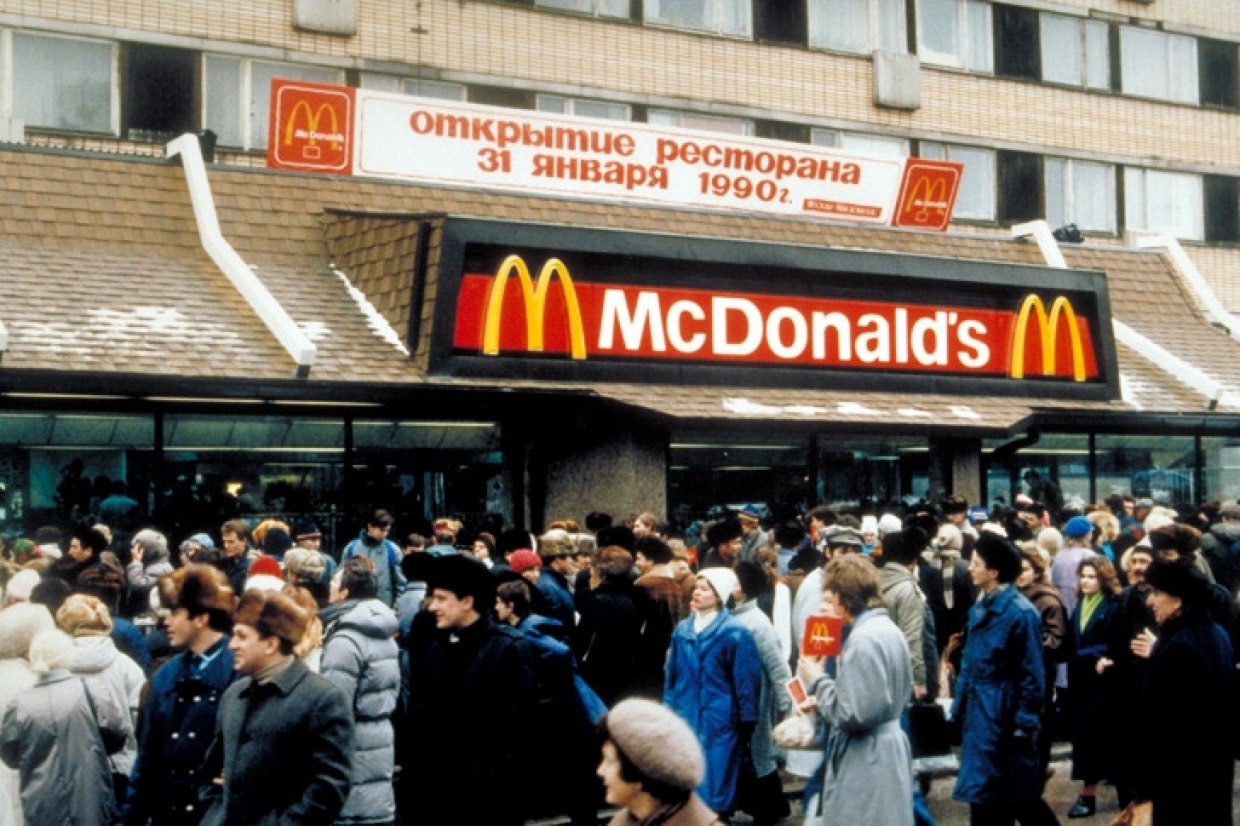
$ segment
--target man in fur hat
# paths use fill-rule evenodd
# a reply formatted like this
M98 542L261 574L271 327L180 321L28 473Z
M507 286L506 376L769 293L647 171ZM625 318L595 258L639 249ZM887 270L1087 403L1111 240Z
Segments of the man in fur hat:
M304 826L327 826L336 822L349 791L353 729L352 702L345 692L322 676L314 673L292 652L304 634L311 616L290 597L280 592L249 590L242 596L234 616L233 634L228 646L234 657L234 668L242 675L222 696L211 757L222 791L202 822L212 824L295 823ZM222 753L222 768L215 763Z
M461 826L499 826L524 822L523 802L533 781L531 753L537 709L533 654L521 632L491 619L496 587L494 577L480 561L460 554L433 558L428 569L429 611L436 624L435 638L425 649L411 649L411 673L418 675L411 688L409 722L403 733L408 737L403 767L402 818L409 822Z
M235 598L224 574L211 566L191 564L176 571L158 582L160 602L169 612L164 620L171 646L183 650L154 672L142 712L138 753L131 776L121 821L127 824L198 824L205 810L198 802L210 783L210 773L201 770L213 737L220 699L235 677L233 654L228 647Z

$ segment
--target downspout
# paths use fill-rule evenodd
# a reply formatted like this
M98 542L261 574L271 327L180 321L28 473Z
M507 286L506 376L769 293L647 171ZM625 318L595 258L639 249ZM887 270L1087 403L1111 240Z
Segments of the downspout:
M1240 341L1240 319L1226 309L1175 236L1163 234L1153 234L1132 232L1129 237L1130 246L1139 249L1164 248L1174 264L1178 272L1201 303L1207 315L1213 323L1224 329L1232 340Z
M1240 407L1240 394L1226 390L1225 386L1200 369L1175 355L1117 319L1112 318L1113 333L1116 339L1176 379L1207 398L1212 409L1220 404ZM1223 309L1189 259L1176 239L1165 236L1136 237L1136 246L1165 246L1192 285L1194 277L1208 295L1199 294L1212 317L1227 329L1232 338L1239 340L1235 318ZM1038 220L1012 226L1012 237L1033 236L1049 267L1066 269L1066 262L1046 220ZM1219 321L1214 312L1222 313L1227 321ZM1209 310L1211 301L1216 306L1216 311Z
M305 334L263 283L224 237L221 231L198 137L187 132L165 145L169 157L180 156L203 248L296 363L296 377L306 378L317 356L317 347Z

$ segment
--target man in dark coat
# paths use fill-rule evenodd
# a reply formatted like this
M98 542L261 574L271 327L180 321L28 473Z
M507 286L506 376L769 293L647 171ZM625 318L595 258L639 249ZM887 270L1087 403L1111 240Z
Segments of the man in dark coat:
M138 753L130 778L121 822L128 824L176 824L187 826L199 823L204 813L200 800L211 784L210 774L202 769L214 732L221 697L237 675L229 645L234 595L223 573L207 565L190 565L173 572L158 583L162 605L170 611L164 621L171 645L184 650L162 666L152 677L142 712Z
M1231 646L1225 631L1208 617L1208 583L1187 563L1156 559L1145 572L1150 591L1147 601L1159 625L1144 687L1143 737L1138 740L1140 762L1135 780L1135 801L1151 802L1154 824L1230 824L1234 765L1231 742L1233 713L1230 682L1233 662Z
M436 637L425 650L411 652L410 712L403 770L402 816L419 823L451 823L460 826L496 826L523 823L523 799L532 780L531 744L535 737L536 685L530 646L517 629L494 622L490 616L495 600L495 579L480 561L461 555L435 558L428 570L429 611L436 621Z
M351 699L339 687L312 671L291 652L304 633L311 616L291 598L281 593L251 589L242 596L234 618L234 630L229 646L234 656L234 668L244 676L225 691L218 718L212 756L217 760L222 753L222 793L203 820L203 824L288 824L329 826L337 820L349 791L353 729Z

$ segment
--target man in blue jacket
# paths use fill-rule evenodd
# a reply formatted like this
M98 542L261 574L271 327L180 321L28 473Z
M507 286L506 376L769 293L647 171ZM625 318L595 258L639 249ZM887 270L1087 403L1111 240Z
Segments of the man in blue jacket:
M374 565L378 585L377 597L390 608L395 608L397 598L409 587L400 566L403 555L399 547L388 538L394 521L390 513L383 509L376 509L357 538L346 545L341 555L341 563L354 556L367 557Z
M214 732L217 711L224 692L235 677L233 656L228 647L235 598L224 574L211 566L190 564L159 581L160 601L169 612L164 621L172 647L184 649L153 674L142 714L138 754L131 775L122 816L122 823L188 826L199 823L204 812L199 800L210 784L210 774L202 769Z

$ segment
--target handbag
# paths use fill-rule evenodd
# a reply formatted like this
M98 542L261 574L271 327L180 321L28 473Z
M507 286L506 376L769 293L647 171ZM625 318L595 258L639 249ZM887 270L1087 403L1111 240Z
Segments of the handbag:
M950 731L943 706L936 702L929 703L914 703L908 707L909 737L913 758L948 754L952 746Z
M1131 802L1110 822L1110 826L1153 826L1152 801Z
M821 748L823 744L820 728L817 724L816 715L794 713L772 729L772 738L776 745L785 749L800 749Z

